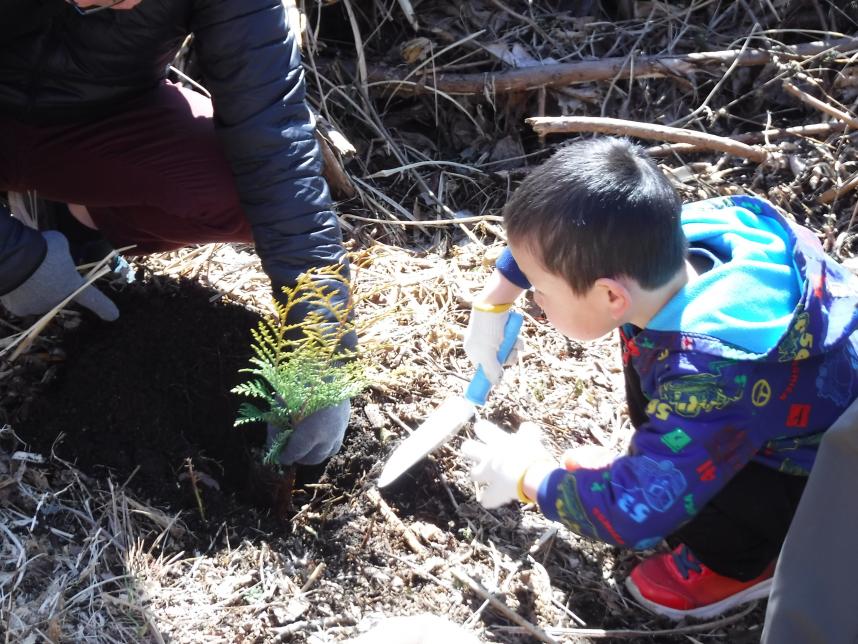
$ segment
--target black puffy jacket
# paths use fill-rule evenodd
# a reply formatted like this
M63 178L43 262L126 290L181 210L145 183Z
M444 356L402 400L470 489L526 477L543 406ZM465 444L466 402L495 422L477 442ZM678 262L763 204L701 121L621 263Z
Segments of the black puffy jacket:
M45 124L97 118L121 110L125 102L155 87L166 76L166 68L188 34L192 33L205 84L213 98L216 130L232 168L244 210L252 226L256 248L276 294L307 268L344 262L341 233L321 171L321 160L312 117L304 101L305 86L299 51L287 24L281 0L144 0L132 10L108 10L82 17L63 0L0 0L0 110L18 119ZM0 295L15 288L38 266L45 252L42 237L0 211ZM0 154L14 153L4 149L0 140Z

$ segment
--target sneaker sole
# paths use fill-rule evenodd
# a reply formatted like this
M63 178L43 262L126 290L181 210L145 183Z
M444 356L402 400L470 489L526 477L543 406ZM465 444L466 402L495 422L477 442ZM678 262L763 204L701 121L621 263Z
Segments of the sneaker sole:
M759 599L768 597L772 583L771 578L762 581L736 594L717 602L693 609L683 610L670 608L647 599L643 596L631 577L626 577L625 584L627 589L637 602L652 612L677 621L689 617L704 619L720 615L734 607Z

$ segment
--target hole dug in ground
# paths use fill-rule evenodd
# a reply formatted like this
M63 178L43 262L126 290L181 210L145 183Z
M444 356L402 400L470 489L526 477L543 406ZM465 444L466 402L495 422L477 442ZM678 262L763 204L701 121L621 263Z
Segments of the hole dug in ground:
M102 323L87 317L78 331L67 334L62 341L67 357L53 381L37 393L33 403L21 408L11 424L30 449L47 455L53 449L58 457L71 462L90 476L103 478L109 475L120 484L127 480L129 489L156 505L185 510L182 518L203 529L239 512L271 508L271 473L258 466L264 438L263 426L233 427L241 398L229 391L246 376L238 371L249 365L251 333L260 317L241 306L211 300L217 293L191 281L173 282L159 280L135 283L111 294L122 314L115 323ZM316 481L325 467L299 468L297 486ZM205 518L203 522L189 476L196 475Z

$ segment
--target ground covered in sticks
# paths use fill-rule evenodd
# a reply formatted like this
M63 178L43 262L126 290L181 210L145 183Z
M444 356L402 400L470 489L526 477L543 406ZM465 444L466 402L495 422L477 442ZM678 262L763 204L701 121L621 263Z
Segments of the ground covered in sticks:
M487 642L758 642L765 605L753 605L718 620L675 624L651 616L627 597L622 580L643 554L595 545L544 519L535 508L515 505L488 512L477 503L459 448L470 427L385 490L374 485L385 459L399 441L472 375L460 345L471 303L505 242L499 211L518 182L563 141L598 130L639 136L686 201L739 193L765 197L816 233L833 258L856 266L858 82L855 2L777 0L658 2L341 2L300 4L309 98L333 148L327 167L351 258L361 342L372 364L371 387L357 399L343 451L319 467L298 469L290 503L283 504L283 474L260 466L261 428L233 428L239 400L230 393L250 355L250 330L269 309L269 286L251 246L207 245L131 261L139 277L134 284L99 283L121 308L121 319L108 325L72 309L60 312L26 351L11 362L12 347L34 323L0 313L0 630L14 642L335 642L359 637L384 618L427 613L441 616ZM551 451L594 442L621 453L630 436L615 337L580 346L552 331L528 296L523 302L525 348L481 413L511 430L530 419L542 425ZM192 42L174 63L195 76ZM639 128L643 123L677 128L672 134ZM571 117L559 123L524 119L551 116ZM581 116L622 119L610 122L575 119ZM416 642L414 629L395 642Z
M413 428L448 393L430 381L462 382L468 369L460 356L449 374L406 362L422 355L396 341L376 346L394 373L380 375L371 391L355 401L355 413L343 450L323 466L299 470L291 510L284 518L272 510L272 472L258 466L260 432L233 428L237 399L229 393L249 355L248 332L260 317L251 307L223 299L214 279L176 280L163 266L192 267L192 251L142 265L139 282L110 291L123 313L114 325L69 313L55 321L29 356L11 365L0 387L7 426L0 437L0 498L5 518L6 595L9 631L69 641L107 637L128 641L337 641L362 633L385 617L426 613L445 616L492 641L533 641L535 629L558 625L571 641L616 636L636 642L673 625L650 617L626 598L620 585L635 556L586 542L548 522L532 508L487 511L477 504L457 448L461 437L381 492L374 485L385 457L407 428ZM431 331L440 310L430 292L454 298L458 288L473 289L480 276L452 280L443 259L379 247L356 255L358 292L368 295L361 305L367 317L404 292L426 307L425 341L456 353L455 336ZM557 444L598 440L615 447L629 429L605 394L618 390L620 376L610 340L591 348L573 346L531 321L534 343L547 343L566 364L552 377L573 379L581 397L575 431L551 436ZM486 410L495 421L515 427L523 415L515 401L522 395L555 399L573 390L554 391L552 378L532 373L527 363L546 359L531 349ZM738 642L749 626L742 614L726 622L689 625L690 632L720 633ZM411 334L405 323L415 313L404 308L375 326L376 335ZM228 247L211 247L208 261L228 274L238 255ZM485 602L494 592L525 621L522 627ZM485 272L468 244L457 251L459 267ZM401 390L408 380L432 389L433 395ZM482 593L469 589L467 579L482 586Z

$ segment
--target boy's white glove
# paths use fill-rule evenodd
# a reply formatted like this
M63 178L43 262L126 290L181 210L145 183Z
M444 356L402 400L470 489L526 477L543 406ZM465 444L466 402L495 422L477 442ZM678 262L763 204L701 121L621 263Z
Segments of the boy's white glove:
M469 476L476 482L485 484L478 496L479 502L488 509L493 509L517 499L525 503L532 502L523 493L521 487L525 475L530 467L537 463L558 464L543 445L541 429L535 424L530 422L523 423L517 433L508 433L488 421L480 420L475 425L475 434L479 440L468 439L462 446L462 454L474 463Z
M499 363L497 355L504 336L504 331L509 315L511 305L499 305L495 306L475 303L472 308L467 329L464 336L463 347L467 356L475 366L482 366L484 373L494 387L503 375L503 366ZM522 344L520 337L516 342L505 364L514 363Z

